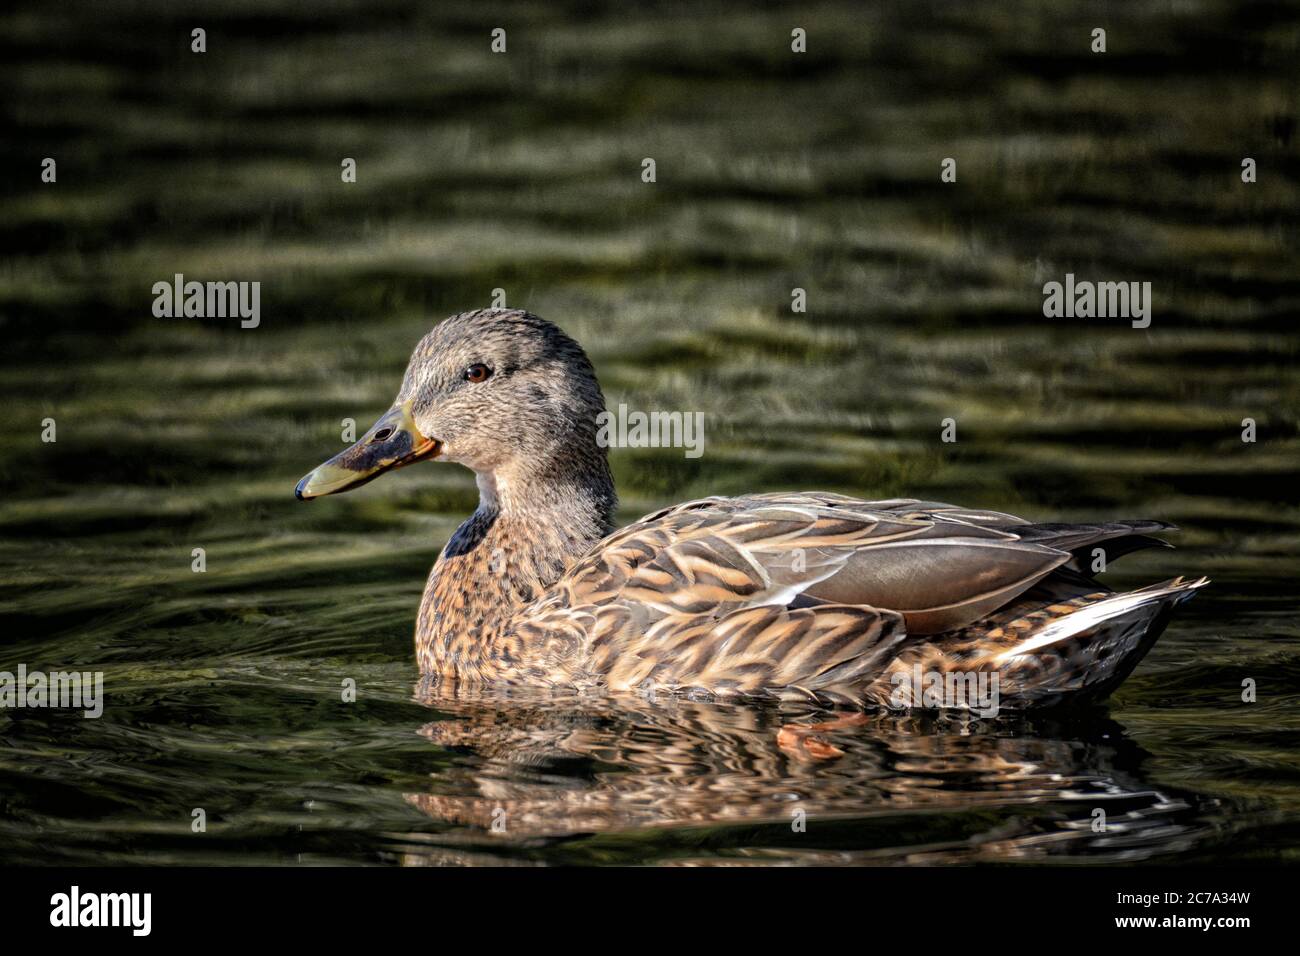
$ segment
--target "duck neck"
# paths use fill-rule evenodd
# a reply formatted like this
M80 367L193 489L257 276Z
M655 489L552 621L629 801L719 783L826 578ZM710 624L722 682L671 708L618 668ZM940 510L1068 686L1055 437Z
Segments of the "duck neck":
M416 652L421 672L461 678L490 677L494 659L500 655L514 612L538 598L612 529L617 500L604 455L599 457L600 468L569 477L559 474L524 478L508 473L478 473L480 499L477 510L452 535L433 568L424 592L416 630Z

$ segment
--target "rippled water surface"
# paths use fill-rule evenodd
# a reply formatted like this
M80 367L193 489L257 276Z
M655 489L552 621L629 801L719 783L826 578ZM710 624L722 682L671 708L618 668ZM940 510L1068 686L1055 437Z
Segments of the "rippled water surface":
M705 4L623 10L484 4L214 2L205 15L209 52L189 53L190 20L161 3L19 4L0 13L0 87L18 170L0 180L0 329L0 669L102 669L108 698L102 719L49 710L0 710L0 859L23 863L871 863L1293 860L1300 829L1297 439L1300 171L1295 157L1300 11L1288 4L1167 3L799 5L797 11ZM440 546L477 500L471 476L449 465L420 465L336 499L295 503L296 478L339 448L341 419L367 424L390 404L411 346L438 317L488 303L493 289L567 328L589 348L611 404L705 412L704 456L654 449L613 452L625 519L701 494L788 489L949 500L1050 520L1142 516L1178 522L1180 550L1136 553L1107 576L1117 588L1188 573L1212 577L1106 709L1051 720L959 722L888 716L805 735L825 714L736 705L505 695L418 699L410 638L422 581ZM1153 282L1153 325L1042 318L1042 283L1065 276ZM262 282L262 323L151 317L152 284L175 275ZM1098 18L1108 27L1108 54L1087 51ZM37 182L43 156L58 157L58 184ZM794 25L809 30L809 54L788 52ZM490 54L488 32L508 27L508 54ZM958 158L958 183L939 183L939 162ZM358 183L339 182L342 157L358 159ZM1259 182L1240 182L1241 157L1257 159ZM793 288L808 290L807 314L789 311ZM640 182L642 158L656 158L658 183ZM938 441L946 417L959 423L955 445ZM57 420L57 443L40 442L44 418ZM1242 419L1256 420L1258 442L1242 443Z

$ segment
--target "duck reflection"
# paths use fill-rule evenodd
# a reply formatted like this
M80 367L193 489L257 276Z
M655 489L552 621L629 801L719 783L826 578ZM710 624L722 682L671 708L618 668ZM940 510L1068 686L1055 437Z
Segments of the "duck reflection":
M1110 863L1185 850L1202 835L1200 797L1146 785L1138 771L1145 755L1116 722L1100 716L1072 717L1068 722L831 713L669 699L563 697L524 691L422 689L417 698L439 714L420 731L452 760L432 778L427 792L406 794L407 801L446 827L402 842L405 863L529 862L528 848L589 836L637 834L637 863L649 856L659 862L949 863L1082 857ZM704 839L708 854L691 855ZM430 845L414 851L409 843L424 840Z

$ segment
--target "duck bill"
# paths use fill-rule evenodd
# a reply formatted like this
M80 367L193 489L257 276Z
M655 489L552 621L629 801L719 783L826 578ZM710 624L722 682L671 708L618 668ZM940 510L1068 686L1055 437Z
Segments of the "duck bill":
M441 450L441 443L420 433L413 420L409 402L389 410L354 444L304 476L297 484L295 492L298 499L305 500L349 490L363 485L383 473L418 461L436 457Z

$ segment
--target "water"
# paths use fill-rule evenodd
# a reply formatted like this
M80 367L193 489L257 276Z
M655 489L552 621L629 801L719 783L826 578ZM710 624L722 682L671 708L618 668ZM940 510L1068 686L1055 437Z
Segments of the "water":
M205 12L209 53L189 53L190 23L164 3L88 4L71 13L22 2L2 14L0 80L17 172L0 181L0 313L6 345L0 368L0 669L102 669L108 702L101 720L53 710L0 711L0 858L17 863L866 863L1294 860L1300 817L1297 449L1300 172L1293 157L1300 11L1265 5L1233 18L1229 3L999 4L800 5L798 13L698 4L570 14L518 6L317 3L308 8L223 0ZM705 411L709 428L701 459L653 449L613 454L625 519L701 494L815 488L872 497L917 496L1059 520L1147 515L1179 523L1179 550L1132 555L1107 576L1117 588L1182 574L1212 577L1106 709L1057 720L956 722L889 716L823 734L826 760L781 747L791 726L823 718L778 708L521 695L418 700L410 635L423 578L443 541L476 502L471 476L445 464L419 465L342 497L296 503L294 481L339 448L342 418L368 423L390 403L412 344L440 316L487 303L496 289L561 324L589 347L611 405ZM1153 326L1041 318L1041 285L1070 271L1082 278L1152 281ZM152 284L175 275L262 281L262 323L151 318ZM1099 16L1109 30L1104 59L1086 48ZM810 31L807 57L788 53L792 24ZM57 185L36 181L43 156L58 157ZM508 54L487 52L494 25L508 27ZM945 156L958 158L958 184L937 181ZM792 288L808 289L808 314L789 312ZM344 156L358 159L358 183L338 181ZM1259 182L1240 182L1241 157L1257 159ZM937 441L945 417L958 421L958 443ZM645 156L657 159L658 183L639 181ZM43 418L57 420L57 444L39 441ZM1249 416L1260 440L1240 441Z

